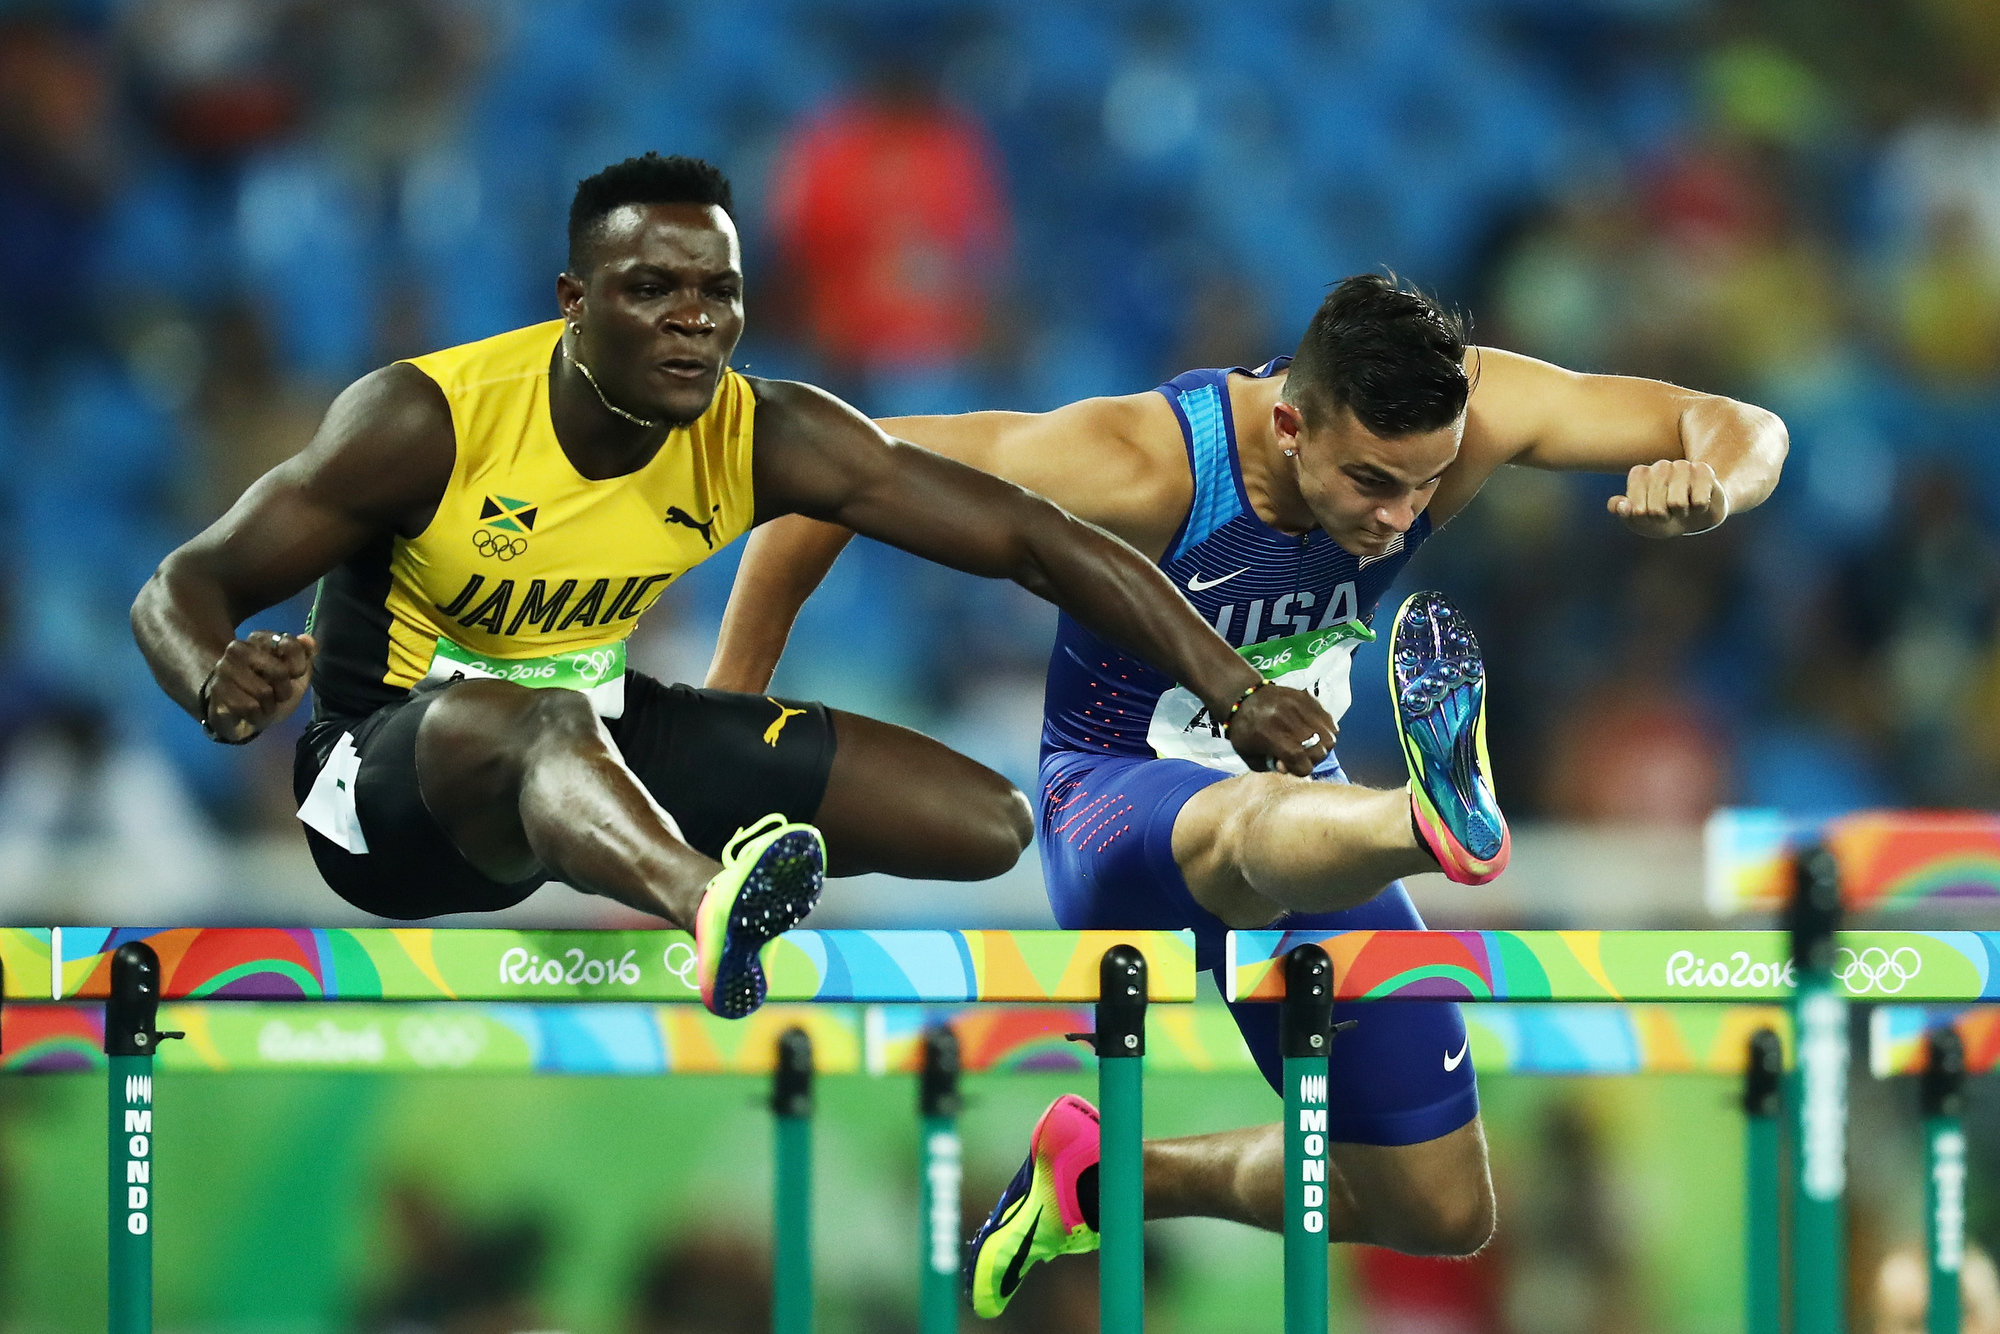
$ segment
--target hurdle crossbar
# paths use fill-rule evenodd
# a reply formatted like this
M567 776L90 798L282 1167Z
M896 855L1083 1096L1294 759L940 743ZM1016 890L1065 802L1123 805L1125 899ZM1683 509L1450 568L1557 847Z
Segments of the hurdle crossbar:
M159 954L164 1000L607 1001L686 1002L699 1000L693 940L679 931L521 931L482 929L68 928L0 930L7 1000L102 999L109 994L111 954L123 943L142 940ZM770 942L762 953L772 1000L823 1002L1091 1002L1097 997L1099 960L1112 945L1129 944L1147 960L1150 1002L1186 1002L1194 997L1194 947L1191 933L1160 931L800 931Z
M1231 1001L1275 1001L1283 999L1282 958L1300 943L1321 943L1334 961L1336 1000L1433 999L1511 1002L1783 1002L1791 999L1799 982L1788 933L1780 931L1666 931L1232 931L1226 941L1226 994ZM2000 932L1853 931L1835 935L1831 976L1847 998L1903 1002L1966 1002L2000 999Z

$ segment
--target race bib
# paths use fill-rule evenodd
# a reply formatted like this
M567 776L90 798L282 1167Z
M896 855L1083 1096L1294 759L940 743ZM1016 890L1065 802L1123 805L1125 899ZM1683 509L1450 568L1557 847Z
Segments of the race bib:
M430 667L422 683L449 681L457 676L503 680L535 688L564 688L578 691L590 698L600 718L613 719L623 716L626 646L624 641L536 658L503 658L480 655L442 636L437 642Z
M1360 621L1347 621L1325 628L1240 648L1237 652L1273 682L1314 695L1337 724L1352 701L1349 675L1353 653L1359 644L1375 640L1375 633ZM1223 735L1223 717L1213 716L1199 698L1177 685L1159 696L1149 725L1148 742L1159 757L1184 759L1235 773L1250 771Z

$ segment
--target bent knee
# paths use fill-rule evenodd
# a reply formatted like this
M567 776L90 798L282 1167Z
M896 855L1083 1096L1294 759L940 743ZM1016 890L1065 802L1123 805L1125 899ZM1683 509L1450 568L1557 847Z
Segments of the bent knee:
M1496 1227L1497 1213L1491 1185L1481 1180L1477 1185L1467 1184L1429 1198L1398 1222L1389 1245L1407 1254L1443 1258L1465 1258L1476 1254L1491 1241Z
M985 879L1000 875L1011 869L1031 843L1033 835L1033 813L1025 794L999 774L992 774L973 804L975 810L966 822L967 840L964 857L969 879Z

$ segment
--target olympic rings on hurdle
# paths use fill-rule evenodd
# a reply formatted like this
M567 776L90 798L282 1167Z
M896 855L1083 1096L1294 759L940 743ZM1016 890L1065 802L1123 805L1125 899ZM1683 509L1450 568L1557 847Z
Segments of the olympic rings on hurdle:
M1905 946L1888 951L1878 946L1868 946L1858 953L1843 946L1838 953L1842 960L1834 973L1835 978L1845 985L1850 994L1860 996L1873 991L1885 995L1899 994L1921 971L1922 957L1915 949Z

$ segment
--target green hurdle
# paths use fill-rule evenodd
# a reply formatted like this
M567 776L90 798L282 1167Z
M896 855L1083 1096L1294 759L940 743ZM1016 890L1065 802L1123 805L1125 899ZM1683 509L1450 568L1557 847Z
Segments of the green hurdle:
M1332 1018L1332 963L1324 949L1311 943L1294 948L1285 960L1286 996L1280 1014L1280 1045L1284 1094L1285 1223L1284 1232L1284 1334L1325 1334L1329 1326L1328 1241L1329 1175L1327 1055L1334 1036Z
M694 1000L693 949L684 933L665 931L358 930L43 928L0 928L0 1001L105 1001L109 1139L108 1210L111 1334L142 1334L152 1328L153 1055L159 1039L183 1036L154 1029L160 1002L449 1001L668 1002ZM773 999L830 1003L1038 1003L1096 1000L1103 1148L1100 1176L1104 1329L1134 1334L1143 1324L1143 1064L1149 986L1162 1002L1194 999L1193 944L1187 932L925 931L792 932L766 946ZM812 1038L797 1027L778 1036L774 1089L774 1326L779 1334L805 1334L813 1328L812 1219ZM954 1038L947 1032L930 1040L921 1098L925 1135L924 1334L956 1329L958 1297L957 1061ZM723 1070L743 1058L727 1043Z
M1106 951L1101 962L1094 1043L1099 1063L1100 1160L1099 1171L1100 1253L1100 1329L1103 1334L1141 1334L1144 1324L1143 1197L1143 1065L1149 966L1143 954L1128 945L1117 945Z
M1845 1223L1847 1083L1849 1060L1848 1005L1834 977L1835 938L1841 907L1837 862L1824 848L1805 851L1797 861L1797 887L1789 917L1798 987L1792 1003L1798 1047L1797 1069L1788 1084L1787 1111L1792 1141L1790 1290L1793 1334L1842 1334L1845 1329Z
M147 1334L152 1328L153 1054L160 1040L182 1035L158 1032L154 1026L161 989L159 960L151 947L134 941L119 947L111 963L111 993L106 1006L105 1050L108 1060L108 1328L111 1334Z
M1758 1030L1749 1040L1743 1099L1746 1143L1745 1202L1746 1236L1746 1334L1781 1334L1783 1315L1780 1110L1783 1073L1783 1048L1778 1033L1768 1028Z
M1920 1087L1926 1150L1926 1247L1929 1271L1927 1334L1959 1334L1961 1314L1960 1274L1965 1244L1966 1143L1961 1124L1966 1057L1959 1035L1948 1027L1931 1031L1926 1037L1927 1061Z
M919 1086L920 1145L919 1266L919 1334L952 1334L959 1329L962 1155L957 1119L962 1103L959 1087L960 1055L956 1037L948 1027L933 1026L924 1035Z
M810 1036L801 1028L788 1029L779 1039L771 1105L774 1117L773 1272L774 1334L812 1334L814 1319L812 1252L812 1169L813 1057Z

